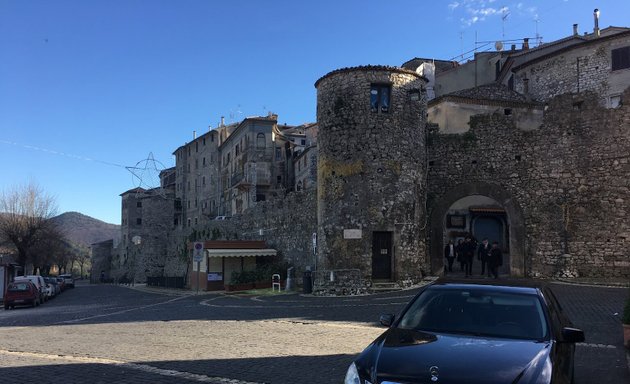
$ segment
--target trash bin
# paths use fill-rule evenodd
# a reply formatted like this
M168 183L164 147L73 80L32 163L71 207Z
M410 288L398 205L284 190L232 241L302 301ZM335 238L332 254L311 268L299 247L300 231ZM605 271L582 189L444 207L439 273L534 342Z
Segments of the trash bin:
M304 294L308 294L312 293L312 278L311 271L305 271L303 277L303 292Z

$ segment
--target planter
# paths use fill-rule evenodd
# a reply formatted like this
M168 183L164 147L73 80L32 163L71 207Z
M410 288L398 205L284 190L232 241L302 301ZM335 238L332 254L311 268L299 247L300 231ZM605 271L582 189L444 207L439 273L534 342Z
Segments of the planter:
M253 282L251 283L235 284L229 285L225 284L225 291L239 291L250 290L254 288L254 284Z
M623 324L624 346L628 349L630 349L630 324Z

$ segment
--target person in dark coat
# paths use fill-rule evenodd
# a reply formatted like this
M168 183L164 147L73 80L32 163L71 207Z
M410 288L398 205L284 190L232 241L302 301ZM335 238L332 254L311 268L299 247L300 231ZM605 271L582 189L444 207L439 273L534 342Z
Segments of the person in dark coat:
M496 280L498 277L498 268L502 265L503 261L503 257L502 252L498 245L498 242L494 241L492 245L488 259L488 268Z
M474 257L475 250L476 248L470 236L467 236L462 246L463 250L463 256L465 265L465 276L467 277L472 276L472 268Z
M477 258L481 263L481 273L482 277L485 274L487 261L491 249L491 245L486 237L484 238L479 246L477 250ZM490 269L488 266L487 275L489 278L491 274Z
M464 258L463 253L464 255L463 240L459 238L456 248L456 258L457 260L460 264L460 271L464 272L465 261L464 263Z
M444 253L444 257L446 258L448 265L448 272L453 272L452 268L456 255L456 248L452 240L449 240L449 243L445 246Z

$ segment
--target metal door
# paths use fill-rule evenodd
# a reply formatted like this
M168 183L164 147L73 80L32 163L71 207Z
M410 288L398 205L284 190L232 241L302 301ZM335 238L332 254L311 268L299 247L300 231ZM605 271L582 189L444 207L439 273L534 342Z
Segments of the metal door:
M373 232L373 242L372 265L372 279L391 279L392 249L392 232Z

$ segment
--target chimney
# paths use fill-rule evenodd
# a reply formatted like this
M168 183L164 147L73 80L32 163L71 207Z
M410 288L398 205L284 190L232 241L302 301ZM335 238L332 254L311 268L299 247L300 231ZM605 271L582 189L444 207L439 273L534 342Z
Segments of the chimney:
M600 36L599 21L600 12L599 9L594 9L593 16L594 14L594 30L593 32L595 37L599 37Z
M197 139L196 138L196 130L193 130L193 140Z
M522 49L524 50L528 50L529 48L529 38L524 38L523 41Z
M222 128L225 124L225 120L224 116L221 116L220 128L221 126Z
M578 36L579 32L578 34L578 24L576 23L577 24L573 24L573 36Z

